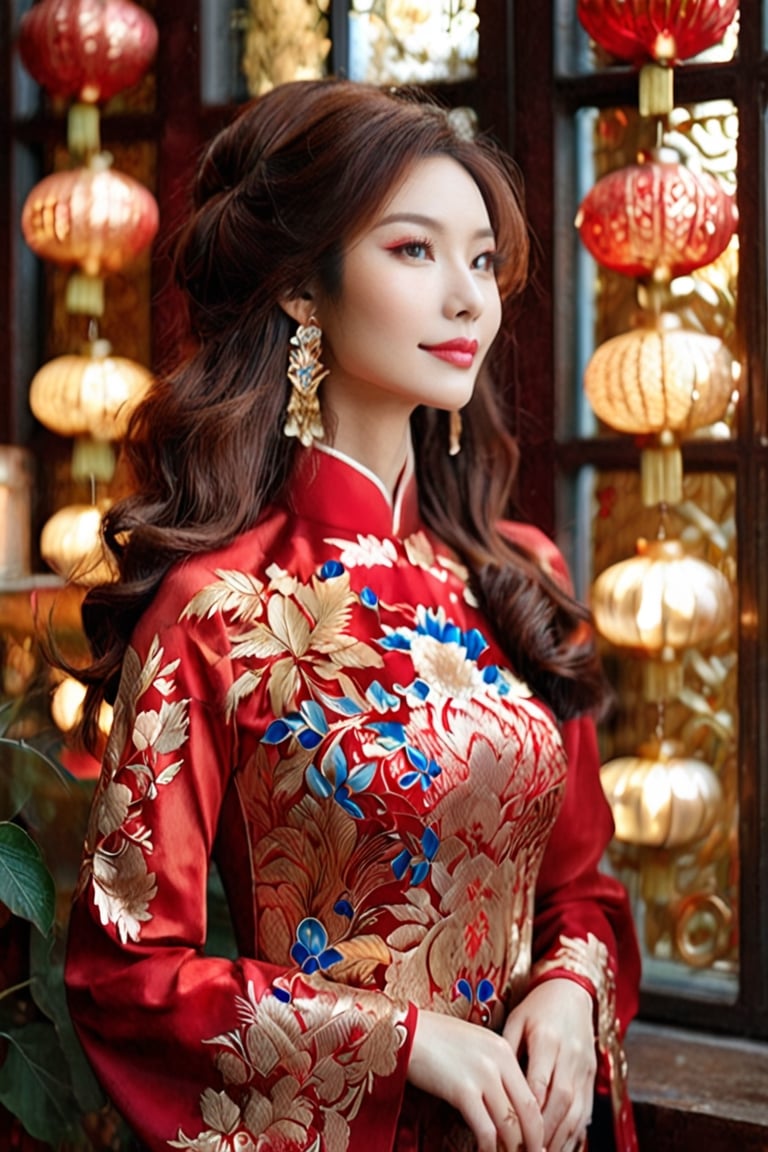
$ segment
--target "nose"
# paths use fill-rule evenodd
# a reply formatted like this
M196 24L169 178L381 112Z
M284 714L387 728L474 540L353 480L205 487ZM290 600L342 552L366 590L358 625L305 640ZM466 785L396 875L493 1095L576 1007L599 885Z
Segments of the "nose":
M461 316L466 316L472 319L477 319L482 312L484 304L484 296L472 270L465 265L457 265L450 270L446 287L444 306L445 315L449 318L457 318Z

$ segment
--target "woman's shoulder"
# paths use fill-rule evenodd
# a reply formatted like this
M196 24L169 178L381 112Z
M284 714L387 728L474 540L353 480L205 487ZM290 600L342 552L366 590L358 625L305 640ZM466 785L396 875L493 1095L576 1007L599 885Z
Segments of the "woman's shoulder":
M520 521L503 520L498 523L499 532L503 537L529 555L545 574L567 590L571 591L572 584L568 567L561 551L554 541L541 529L535 525Z
M182 626L187 633L213 633L221 628L221 608L226 600L233 604L236 599L258 594L272 553L273 536L268 522L260 521L258 525L244 532L222 546L192 553L176 561L165 574L150 604L145 610L139 622L139 633L164 631L177 625Z

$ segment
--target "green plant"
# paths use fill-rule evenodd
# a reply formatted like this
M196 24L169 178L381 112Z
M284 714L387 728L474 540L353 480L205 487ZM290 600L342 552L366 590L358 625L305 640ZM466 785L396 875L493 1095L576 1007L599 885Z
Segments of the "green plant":
M0 988L0 1037L5 1052L0 1054L0 1103L17 1118L28 1134L55 1147L76 1150L98 1148L92 1137L106 1103L83 1054L69 1018L64 991L63 959L70 895L75 881L92 786L68 773L58 758L58 746L39 734L19 737L18 708L7 704L0 709L0 901L25 937L28 930L27 971L9 987Z

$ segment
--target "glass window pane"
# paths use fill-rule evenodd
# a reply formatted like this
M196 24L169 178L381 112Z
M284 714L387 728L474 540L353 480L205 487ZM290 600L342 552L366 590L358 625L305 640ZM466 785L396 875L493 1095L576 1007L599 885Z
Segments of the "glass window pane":
M629 888L644 958L644 987L658 991L678 990L683 995L732 1002L738 993L738 769L737 646L735 617L711 640L677 647L666 671L667 697L657 698L654 663L642 650L601 641L607 672L615 691L615 709L600 731L603 782L618 829L606 862ZM700 596L710 571L722 574L736 594L735 479L723 473L688 474L684 477L682 502L664 514L642 505L638 473L586 471L576 489L581 540L592 540L590 564L595 575L635 556L638 537L654 540L660 532L670 541L681 541L685 554L707 563L694 586L672 575L670 598Z
M201 48L201 95L204 104L222 104L247 100L285 81L323 77L328 71L331 42L329 36L329 0L296 0L290 5L276 4L271 0L201 0L200 44Z
M377 83L407 84L470 79L477 75L478 19L473 0L352 0L349 17L350 75L352 79Z

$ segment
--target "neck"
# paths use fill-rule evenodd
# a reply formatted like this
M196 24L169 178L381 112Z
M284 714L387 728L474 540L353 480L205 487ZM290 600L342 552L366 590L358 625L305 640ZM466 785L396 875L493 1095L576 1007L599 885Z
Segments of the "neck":
M374 474L380 480L392 500L410 450L410 425L401 408L388 416L379 410L364 414L353 421L339 420L328 442L335 450L349 457Z

